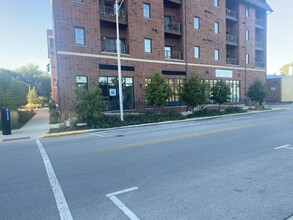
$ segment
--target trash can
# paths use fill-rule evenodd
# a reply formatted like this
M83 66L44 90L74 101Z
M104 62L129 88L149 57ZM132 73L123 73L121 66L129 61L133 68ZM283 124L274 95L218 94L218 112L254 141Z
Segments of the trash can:
M7 107L5 107L1 109L1 113L2 129L2 134L5 135L11 135L11 126L10 109Z

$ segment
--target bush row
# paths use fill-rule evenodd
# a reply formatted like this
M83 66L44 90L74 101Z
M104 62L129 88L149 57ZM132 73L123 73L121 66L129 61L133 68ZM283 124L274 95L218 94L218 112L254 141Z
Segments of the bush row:
M89 128L101 128L118 127L128 125L132 125L150 123L154 123L158 122L169 121L180 120L188 118L205 117L221 115L225 114L229 114L242 113L246 111L239 107L230 107L223 111L213 110L204 109L204 110L197 111L192 114L185 116L178 112L158 113L151 112L147 112L140 114L124 114L124 121L122 122L119 115L106 115L104 114L97 118L93 120L87 122Z

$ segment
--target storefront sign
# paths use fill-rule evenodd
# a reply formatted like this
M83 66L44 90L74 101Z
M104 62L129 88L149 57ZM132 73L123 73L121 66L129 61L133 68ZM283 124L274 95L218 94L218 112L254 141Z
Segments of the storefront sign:
M216 77L223 78L232 78L233 76L233 71L231 70L216 70Z

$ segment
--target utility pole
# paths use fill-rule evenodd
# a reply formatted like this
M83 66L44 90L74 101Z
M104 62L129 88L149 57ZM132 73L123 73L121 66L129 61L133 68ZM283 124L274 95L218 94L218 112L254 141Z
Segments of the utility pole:
M120 120L123 121L124 121L123 108L123 100L122 85L121 68L121 60L120 55L121 57L120 44L119 27L119 10L123 2L123 0L119 6L118 5L118 0L115 0L116 19L116 45L117 53L118 71L118 75L119 93L119 97L120 115Z

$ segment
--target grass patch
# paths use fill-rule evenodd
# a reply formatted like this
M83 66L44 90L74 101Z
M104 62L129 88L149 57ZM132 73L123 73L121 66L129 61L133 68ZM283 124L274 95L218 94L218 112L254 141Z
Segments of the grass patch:
M11 112L10 117L11 115L11 129L19 129L27 123L35 114L36 113L32 110L28 111L23 111ZM2 127L1 116L0 119L0 129L2 132Z

